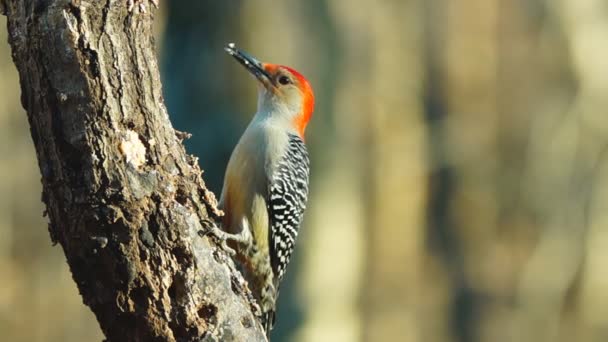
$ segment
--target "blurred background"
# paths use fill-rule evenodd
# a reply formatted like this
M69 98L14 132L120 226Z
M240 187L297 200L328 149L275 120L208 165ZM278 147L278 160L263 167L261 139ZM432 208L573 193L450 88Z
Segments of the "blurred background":
M158 53L161 64L166 102L175 128L194 134L187 144L189 152L199 156L208 186L218 195L229 154L255 110L255 81L221 49L232 41L261 60L289 65L308 76L316 92L316 112L306 136L312 158L311 198L299 244L280 299L275 341L423 341L427 342L522 341L608 341L608 43L608 6L605 0L309 0L190 1L164 0L156 16ZM26 119L19 102L18 80L2 27L0 37L0 334L7 341L102 341L102 336L91 312L82 304L59 246L51 246L40 200L40 177Z

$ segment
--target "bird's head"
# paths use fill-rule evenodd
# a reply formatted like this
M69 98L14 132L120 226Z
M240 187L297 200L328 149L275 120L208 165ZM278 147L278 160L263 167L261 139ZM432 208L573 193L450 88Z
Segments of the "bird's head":
M285 66L267 63L263 63L243 51L237 49L233 43L226 45L225 50L231 55L251 73L259 82L258 112L267 113L274 116L278 116L277 119L286 120L290 123L295 131L303 138L306 127L312 116L314 105L314 96L312 88L304 76L292 68Z

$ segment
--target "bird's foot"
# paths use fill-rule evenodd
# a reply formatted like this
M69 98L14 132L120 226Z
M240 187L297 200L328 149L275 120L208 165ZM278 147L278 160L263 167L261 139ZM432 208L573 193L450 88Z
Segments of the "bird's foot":
M220 248L224 250L232 256L236 255L236 251L228 245L227 241L233 241L239 243L245 242L242 234L232 234L224 231L215 224L217 223L207 220L203 222L207 230L201 233L202 236L213 236L219 244Z
M137 10L141 13L146 13L149 7L149 3L150 3L156 8L160 7L159 6L159 0L127 0L128 11L133 12Z

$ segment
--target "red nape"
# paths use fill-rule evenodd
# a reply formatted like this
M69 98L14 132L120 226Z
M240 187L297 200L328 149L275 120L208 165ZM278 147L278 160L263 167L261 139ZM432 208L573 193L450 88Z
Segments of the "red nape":
M299 133L301 138L304 139L304 136L307 125L312 117L314 109L314 94L311 86L307 79L304 76L294 69L286 66L282 66L294 75L298 80L298 85L303 95L303 102L301 112L295 117L294 123Z

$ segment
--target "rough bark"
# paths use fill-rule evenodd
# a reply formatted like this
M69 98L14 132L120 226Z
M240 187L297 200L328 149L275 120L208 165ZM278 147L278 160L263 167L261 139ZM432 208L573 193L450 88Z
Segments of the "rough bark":
M214 196L206 190L196 158L187 155L181 143L182 136L172 128L163 101L157 63L151 35L152 13L128 13L126 0L90 0L0 0L0 9L8 18L9 41L21 81L22 103L27 112L42 177L43 199L46 203L51 239L62 246L72 273L85 303L93 310L104 333L110 341L196 340L249 341L265 340L254 313L248 292L229 257L203 234L206 223L217 219Z

